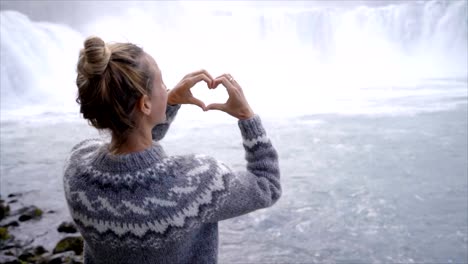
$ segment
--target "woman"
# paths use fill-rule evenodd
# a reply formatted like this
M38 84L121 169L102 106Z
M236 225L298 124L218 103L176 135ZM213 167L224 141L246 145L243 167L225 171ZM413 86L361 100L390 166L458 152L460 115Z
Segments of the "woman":
M86 263L217 263L218 221L245 214L252 211L270 206L278 200L281 194L280 178L277 153L267 136L258 115L253 113L238 83L228 73L214 79L204 70L189 74L173 89L168 92L161 76L161 72L153 58L136 45L128 43L105 44L99 37L89 37L80 53L77 69L78 102L83 115L95 128L109 130L112 136L110 143L99 139L88 139L73 147L65 169L64 180L65 195L71 214L85 241L84 257ZM195 104L206 110L221 110L237 118L246 154L247 171L236 172L213 158L201 155L167 156L157 141L164 137L181 104ZM191 95L190 88L200 81L205 81L211 90L222 84L228 90L229 98L225 104L212 104L207 106Z

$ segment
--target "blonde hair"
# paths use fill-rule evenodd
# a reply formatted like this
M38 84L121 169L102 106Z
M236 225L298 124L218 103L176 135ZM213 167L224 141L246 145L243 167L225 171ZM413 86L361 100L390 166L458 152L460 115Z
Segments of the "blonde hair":
M140 98L144 95L150 96L154 77L154 71L152 71L148 62L146 53L141 48L134 44L128 43L120 43L106 44L103 40L98 37L93 36L88 38L84 42L84 47L80 52L77 67L77 77L76 82L78 89L77 103L80 104L80 111L85 119L92 125L98 129L109 129L118 143L123 143L131 130L135 128L135 118L134 113L135 105Z

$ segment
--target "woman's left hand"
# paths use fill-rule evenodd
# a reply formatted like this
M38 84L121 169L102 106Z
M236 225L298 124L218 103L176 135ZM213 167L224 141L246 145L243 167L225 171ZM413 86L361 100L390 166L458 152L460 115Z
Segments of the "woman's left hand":
M181 104L190 104L197 105L205 111L206 107L204 103L199 99L194 97L190 90L193 86L201 81L205 81L209 89L215 89L214 80L210 74L205 70L198 70L200 71L193 72L186 75L173 89L169 91L168 96L168 104L172 105Z

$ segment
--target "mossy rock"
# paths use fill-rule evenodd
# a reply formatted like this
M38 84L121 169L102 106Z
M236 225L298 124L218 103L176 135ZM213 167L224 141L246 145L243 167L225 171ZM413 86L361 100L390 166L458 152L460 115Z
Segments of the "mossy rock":
M10 237L10 235L9 235L7 227L0 227L0 240L4 240L2 241L9 239Z
M43 214L43 211L35 206L28 206L30 207L26 207L19 210L20 216L18 219L20 222L27 221L27 220L40 218Z
M52 252L55 254L68 251L73 251L78 255L82 254L83 250L83 239L80 235L80 237L66 237L59 241Z

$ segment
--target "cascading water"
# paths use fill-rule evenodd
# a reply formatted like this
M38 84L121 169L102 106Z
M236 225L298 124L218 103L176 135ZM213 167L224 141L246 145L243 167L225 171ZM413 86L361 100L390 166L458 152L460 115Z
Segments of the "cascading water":
M229 4L225 2L183 3L155 3L126 4L128 8L100 16L91 16L78 23L76 16L69 26L33 21L21 13L1 10L1 98L2 118L20 113L59 112L76 112L74 77L78 52L85 37L91 34L100 36L107 41L131 41L142 46L156 58L169 85L174 83L187 72L202 68L208 69L215 75L225 72L232 72L246 89L249 96L262 111L277 114L278 105L291 103L290 114L310 114L324 112L350 112L349 104L342 108L344 102L364 102L379 96L397 96L395 91L388 92L388 86L405 86L409 82L439 78L467 78L467 58L468 14L466 1L410 1L405 3L377 6L319 7L305 4L301 6L280 2L272 9L265 5ZM215 96L204 91L198 93L209 101L221 100L219 94ZM405 95L407 91L400 89L401 94ZM81 7L81 12L85 13L86 7ZM315 107L298 106L306 104Z

